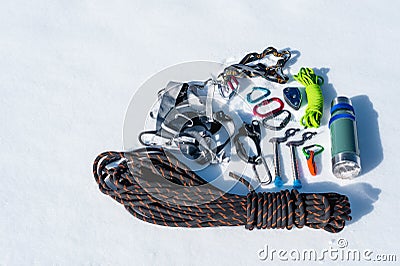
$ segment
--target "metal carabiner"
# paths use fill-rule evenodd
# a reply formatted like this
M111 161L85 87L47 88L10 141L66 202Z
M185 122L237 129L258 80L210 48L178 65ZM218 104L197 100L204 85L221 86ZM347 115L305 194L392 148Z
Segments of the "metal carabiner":
M153 135L153 137L156 136L157 132L156 130L151 130L147 131L143 131L139 134L138 139L139 142L144 146L152 146L157 144L158 143L154 141L148 142L146 142L143 138L143 136L148 135Z
M305 147L304 146L302 150L307 160L307 164L311 175L316 176L317 172L317 169L316 164L314 159L315 155L317 155L323 152L324 151L324 147L318 144L315 144ZM317 149L315 150L311 148L317 147Z
M284 104L281 99L280 99L276 97L272 97L274 98L267 99L258 104L254 106L253 110L253 114L262 118L268 117L277 113L283 109L284 105ZM258 108L266 106L271 104L274 102L276 102L280 105L275 109L266 113L262 113L258 112Z
M229 80L228 78L227 83L230 89L234 92L236 92L239 88L239 83L235 76L231 75L233 76L229 76Z
M262 87L253 87L251 91L247 95L247 102L251 104L254 104L268 97L271 93L269 89ZM260 91L264 92L264 94L260 96L255 99L250 98L255 91Z
M316 144L312 144L314 145L310 145L302 148L303 154L306 156L307 160L311 151L314 152L314 155L317 155L323 152L324 151L324 147L322 145ZM313 149L313 148L317 148L318 149Z
M262 120L262 125L266 128L272 130L277 131L281 130L286 127L290 120L292 115L290 111L286 110L282 110L270 116L266 117ZM275 126L275 125L268 124L268 121L276 118L283 114L284 112L286 115L279 125Z
M239 83L235 76L230 75L224 80L226 80L226 84L218 84L219 91L222 97L231 99L239 89Z
M238 131L238 132L233 139L233 142L236 148L236 152L240 159L247 163L257 164L257 160L261 155L261 144L260 146L261 138L261 128L258 120L253 120L251 124L243 123L242 127ZM240 139L240 137L247 137L251 139L255 145L257 154L250 156L247 151L244 145Z
M256 159L256 163L258 164L253 164L252 167L253 171L255 175L255 176L262 185L267 185L271 183L272 181L272 176L269 168L266 162L264 157L262 155ZM256 166L260 164L264 164L263 165L266 171L267 175L267 180L261 180L261 179L257 171Z

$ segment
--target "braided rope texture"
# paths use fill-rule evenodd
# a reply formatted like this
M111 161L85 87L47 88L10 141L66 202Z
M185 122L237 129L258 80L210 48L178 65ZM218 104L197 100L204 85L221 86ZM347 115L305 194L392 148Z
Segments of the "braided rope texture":
M296 80L304 86L306 87L306 92L308 103L305 113L301 119L301 125L310 128L312 127L317 128L320 126L321 120L323 113L323 104L324 100L321 88L324 82L323 78L315 74L313 69L309 68L301 68L298 74L293 76L295 80Z
M227 193L216 188L202 179L187 167L160 147L148 147L129 152L104 152L95 159L93 166L93 174L101 192L109 196L121 204L135 217L143 221L159 225L175 227L198 227L237 226L244 225L248 229L287 229L307 227L324 230L334 233L341 231L345 225L345 221L351 220L349 199L345 196L335 193L300 193L296 190L285 190L278 192L269 192L257 193L253 191L244 196Z

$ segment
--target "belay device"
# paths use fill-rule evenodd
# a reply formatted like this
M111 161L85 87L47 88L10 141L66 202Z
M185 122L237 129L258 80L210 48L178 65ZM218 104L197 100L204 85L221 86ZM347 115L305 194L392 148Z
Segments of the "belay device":
M159 225L177 227L203 227L244 225L246 229L301 228L305 226L316 229L322 229L333 233L341 231L345 227L345 222L351 220L349 199L345 196L337 193L299 193L296 189L277 192L256 192L253 186L241 177L236 178L248 187L249 191L245 197L220 190L202 178L186 164L179 160L172 151L179 150L189 159L203 165L221 163L230 159L224 149L233 139L238 154L242 160L253 165L253 169L260 164L264 164L270 177L264 182L269 183L272 179L262 154L260 143L261 139L260 121L255 120L250 124L235 125L229 114L219 110L213 110L211 102L216 91L228 101L240 91L239 78L260 77L283 85L290 79L283 73L282 69L290 58L289 50L279 51L272 47L268 47L261 53L249 53L239 63L227 67L217 78L201 82L194 81L181 83L171 82L159 94L159 109L150 114L156 121L155 129L142 132L139 136L139 140L143 147L127 152L104 152L95 159L93 166L93 174L101 192L108 195L120 203L134 216L143 221ZM251 138L257 146L256 156L247 155L240 140L242 136ZM277 57L276 64L270 66L260 61L269 56ZM279 177L279 165L275 162L276 174ZM217 140L215 136L224 134L226 138ZM279 100L282 106L275 110L277 116L284 104ZM276 130L283 128L283 123Z

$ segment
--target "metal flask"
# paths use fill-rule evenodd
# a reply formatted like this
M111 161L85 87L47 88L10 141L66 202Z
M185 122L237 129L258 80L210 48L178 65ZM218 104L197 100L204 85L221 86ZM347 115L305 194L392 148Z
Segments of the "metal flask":
M331 117L329 123L330 133L331 139L332 171L335 176L339 178L349 179L358 176L361 171L360 151L359 151L355 113L350 99L343 96L339 96L332 100L331 105Z

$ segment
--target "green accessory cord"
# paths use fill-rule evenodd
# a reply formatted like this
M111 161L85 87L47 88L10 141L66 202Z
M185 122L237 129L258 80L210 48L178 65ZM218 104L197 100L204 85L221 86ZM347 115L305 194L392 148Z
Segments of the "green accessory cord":
M301 125L307 128L313 127L318 128L320 125L321 118L323 113L323 103L324 101L321 89L320 87L324 82L323 78L319 76L314 73L313 69L309 68L301 68L298 74L294 75L294 79L306 87L306 92L308 103L305 114L303 116L300 121Z

